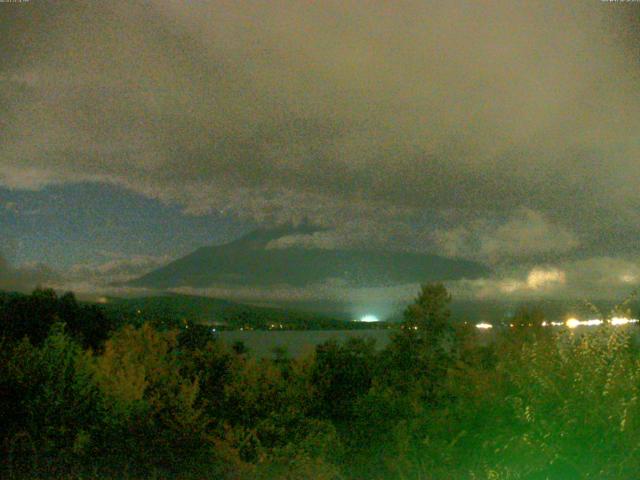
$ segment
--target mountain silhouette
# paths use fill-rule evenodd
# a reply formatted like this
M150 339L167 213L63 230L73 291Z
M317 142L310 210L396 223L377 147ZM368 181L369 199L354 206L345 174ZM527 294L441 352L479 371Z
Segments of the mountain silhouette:
M339 279L352 287L379 287L431 281L444 281L465 278L477 278L489 274L489 268L472 261L452 259L430 254L359 249L327 249L292 246L284 248L267 248L270 243L285 236L310 234L321 229L304 224L297 227L287 225L275 228L255 230L234 241L223 245L203 247L183 257L126 283L131 286L163 289L181 287L205 288L212 286L257 286L288 285L298 287L321 283L331 279Z

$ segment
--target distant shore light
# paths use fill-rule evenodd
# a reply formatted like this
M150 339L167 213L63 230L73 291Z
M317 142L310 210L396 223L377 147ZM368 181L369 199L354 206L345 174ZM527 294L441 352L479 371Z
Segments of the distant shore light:
M379 322L379 318L377 316L369 314L362 317L360 319L361 322L371 323L374 322Z
M573 329L579 326L581 323L578 319L574 318L569 318L566 322L566 326L571 329Z
M596 318L581 321L576 318L569 318L565 323L566 327L573 329L579 326L599 326L605 324L604 320ZM614 317L606 321L606 322L614 326L625 325L632 323L638 323L640 320L631 318L623 317ZM551 323L555 326L557 324Z
M579 322L583 325L590 326L598 326L603 324L603 321L600 319L590 319L585 321Z
M638 319L623 317L615 317L611 318L611 324L615 326L620 325L625 325L631 323L638 323Z
M493 325L488 323L483 322L481 323L476 324L476 328L481 329L489 329L493 328Z

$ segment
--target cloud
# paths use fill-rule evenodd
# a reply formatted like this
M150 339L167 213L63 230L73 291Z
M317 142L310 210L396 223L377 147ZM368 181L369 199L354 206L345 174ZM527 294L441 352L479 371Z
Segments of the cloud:
M525 274L516 273L497 275L492 277L473 280L464 280L457 282L451 282L449 286L456 297L467 299L478 299L483 300L487 299L508 301L529 298L553 297L557 298L566 293L564 289L566 282L566 272L554 267L535 267Z
M581 299L594 300L622 298L640 287L640 259L626 259L607 257L595 257L586 259L564 261L554 265L536 265L532 267L506 267L496 272L494 276L473 280L462 280L448 283L448 287L452 290L454 297L469 299L513 300L550 298L563 299Z
M410 251L419 252L429 250L433 243L423 234L417 233L416 229L405 223L401 213L386 211L377 215L373 213L369 216L364 215L345 218L340 222L331 227L327 227L308 233L298 233L284 236L272 241L267 245L267 249L277 249L294 247L328 249L349 249Z
M610 257L597 257L580 260L571 263L571 268L567 273L567 282L573 286L572 290L575 295L587 296L591 298L612 298L619 297L621 292L626 295L640 286L640 258L615 258Z
M439 229L434 232L433 237L434 242L444 252L450 256L477 259L493 263L503 260L524 260L551 254L564 254L576 249L579 245L579 241L575 234L561 225L549 221L540 213L527 209L519 209L510 217L499 223L495 221L481 220L474 220L468 225L461 225L448 230Z
M344 224L378 224L380 230L391 220L417 230L465 228L473 218L499 224L520 208L530 212L525 225L505 223L479 240L484 257L554 251L566 240L568 246L599 250L630 248L640 228L639 162L640 99L637 94L638 66L631 54L637 38L618 34L637 28L612 5L587 2L459 4L411 1L401 4L377 2L210 2L141 1L52 4L37 2L4 8L0 36L7 48L0 63L0 109L7 124L0 142L0 186L37 189L46 185L82 181L110 182L167 202L176 202L193 214L216 210L263 223L306 219L345 232ZM313 241L331 243L326 234L314 236Z
M0 290L25 292L30 291L39 286L45 286L49 283L57 280L57 273L43 265L35 264L18 267L13 267L4 256L0 253Z
M117 285L138 276L169 262L172 258L168 256L134 255L126 256L113 252L100 252L99 256L104 258L91 262L78 263L66 268L59 268L55 270L46 265L37 264L31 265L24 265L17 268L11 267L4 257L0 256L0 290L28 292L39 286L50 288L60 292L73 291L80 299L94 301L103 296L141 296L161 293L143 288L122 287Z
M503 301L539 300L547 298L581 300L621 299L640 287L640 258L593 257L593 258L561 261L555 264L538 264L531 266L504 264L488 277L470 280L466 279L445 282L455 300L480 300ZM168 257L140 256L125 258L113 253L107 260L75 265L64 271L55 271L43 265L24 265L16 268L9 265L5 258L0 256L0 290L29 291L38 286L50 287L60 291L74 291L82 299L95 300L105 295L128 296L154 295L161 292L153 289L114 286L114 282L126 281L168 262ZM350 286L340 279L330 279L324 282L300 287L289 285L254 286L216 285L206 288L181 287L171 290L176 293L232 299L237 301L258 304L270 304L281 302L324 302L333 305L344 305L356 316L373 312L383 316L395 312L412 300L419 288L418 284L405 284L388 287L361 288Z
M18 266L14 266L0 253L0 290L26 292L30 291L37 287L53 288L59 291L72 291L79 294L83 298L94 298L98 295L138 295L152 293L145 289L116 287L114 284L129 280L169 262L173 258L166 256L134 255L125 257L116 253L102 252L102 256L107 256L106 260L76 264L66 268L53 269L49 265L29 263Z
M228 287L223 285L204 288L181 287L170 290L174 293L232 299L239 302L262 305L311 302L322 307L326 310L331 308L340 309L345 309L355 318L367 314L375 314L382 318L396 313L412 300L419 288L419 284L407 284L390 287L378 287L356 288L350 286L340 279L330 279L326 281L302 287L297 287L289 285L277 285L265 287Z
M15 214L17 214L19 211L17 204L14 202L5 202L2 206L5 211Z
M528 273L526 284L527 288L534 290L538 290L546 287L550 285L564 284L566 281L566 276L563 271L556 269L547 269L535 268Z
M88 283L94 288L105 288L113 284L125 282L149 272L166 264L174 259L167 255L154 256L152 255L130 255L126 256L107 252L106 256L111 257L106 260L74 264L64 272L65 281L67 284Z

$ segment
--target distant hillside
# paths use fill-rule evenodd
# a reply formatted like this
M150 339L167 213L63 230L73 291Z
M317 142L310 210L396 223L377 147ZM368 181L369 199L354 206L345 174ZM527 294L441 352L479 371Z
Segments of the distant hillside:
M372 287L479 277L489 274L488 268L475 262L449 259L435 255L414 253L348 249L327 250L318 248L291 247L287 248L267 248L268 243L288 235L310 233L314 231L309 227L281 227L274 229L254 231L235 241L219 246L203 247L188 255L127 283L130 286L163 289L179 287L208 287L216 285L235 285L250 286L289 285L299 287L323 282L329 279L343 279L352 287Z
M122 319L122 323L128 323L132 317L140 323L146 321L172 323L188 321L215 325L222 329L226 328L235 329L239 328L268 329L272 328L293 330L320 329L354 329L368 327L364 324L348 321L347 316L332 316L290 309L262 307L213 298L187 295L167 294L166 295L132 298L109 297L103 307L110 316Z
M456 323L466 321L472 323L485 322L494 323L498 322L507 323L520 308L536 309L542 312L549 321L562 321L571 315L583 319L599 317L585 301L573 299L535 299L526 301L520 300L458 299L454 297L450 306L452 321ZM291 301L274 303L278 308L295 311L315 312L339 318L352 316L353 306L347 302L320 300L316 301ZM402 313L410 301L403 302L395 302L394 307L388 310L380 317L390 323L402 321ZM611 300L595 299L590 302L604 315L608 315L615 306L619 303ZM626 304L634 318L640 318L640 300L635 300ZM373 304L369 310L374 313L379 313Z

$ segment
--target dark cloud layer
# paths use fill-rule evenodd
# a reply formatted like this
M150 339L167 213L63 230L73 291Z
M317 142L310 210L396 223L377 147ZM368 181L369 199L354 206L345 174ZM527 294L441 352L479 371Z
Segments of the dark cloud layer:
M12 266L2 254L0 254L0 290L11 291L16 291L23 292L32 290L36 287L49 284L57 280L57 275L50 269L42 265L33 265L26 267L17 268Z
M499 263L572 255L586 257L635 255L640 225L640 145L637 134L640 129L638 6L611 2L401 2L361 1L190 2L161 0L145 2L36 2L0 5L0 108L3 126L0 141L0 184L16 188L39 188L46 184L80 181L108 181L168 202L177 202L190 212L219 211L267 224L306 218L331 229L317 236L285 239L284 243L335 245L371 243L400 249L427 250Z

